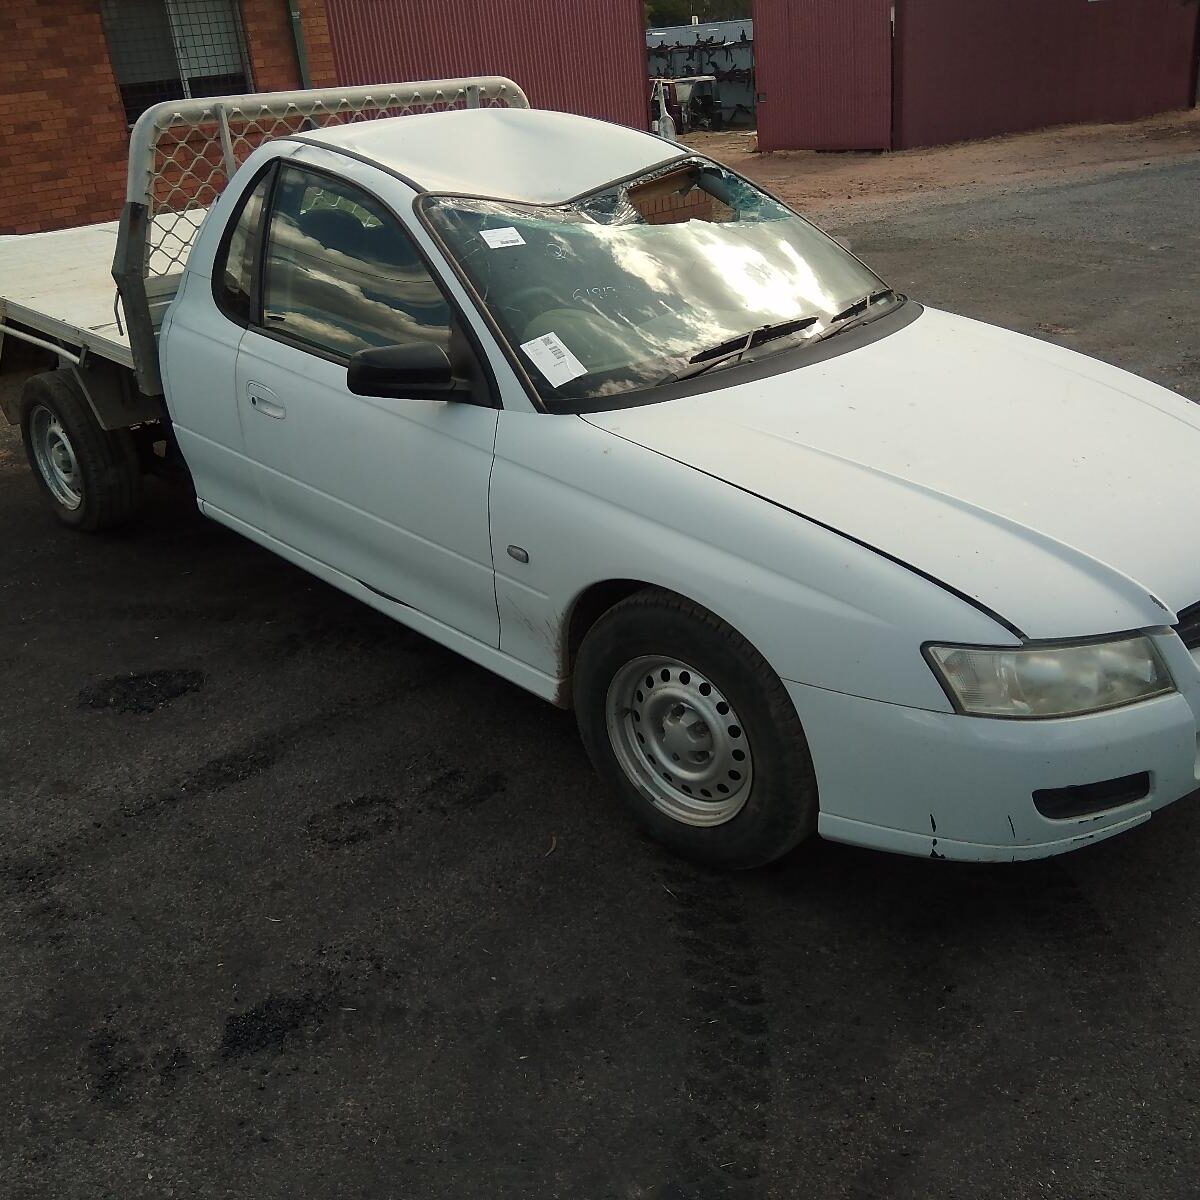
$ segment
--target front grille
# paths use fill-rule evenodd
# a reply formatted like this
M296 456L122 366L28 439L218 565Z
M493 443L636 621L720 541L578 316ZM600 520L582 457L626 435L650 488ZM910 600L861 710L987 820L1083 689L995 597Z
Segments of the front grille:
M1181 611L1179 615L1179 620L1174 628L1189 649L1195 649L1200 648L1200 601Z

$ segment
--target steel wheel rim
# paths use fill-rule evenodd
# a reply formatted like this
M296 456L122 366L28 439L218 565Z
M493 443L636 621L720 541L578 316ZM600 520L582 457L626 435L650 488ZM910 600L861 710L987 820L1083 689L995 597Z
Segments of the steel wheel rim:
M662 656L642 656L627 663L613 676L606 698L606 722L612 749L624 773L660 812L686 825L709 828L730 821L747 803L753 780L753 762L749 737L736 712L719 689L705 675L679 660Z
M46 407L38 406L33 412L31 420L31 444L36 465L43 480L57 503L70 510L78 509L83 499L81 471L73 446L58 417Z

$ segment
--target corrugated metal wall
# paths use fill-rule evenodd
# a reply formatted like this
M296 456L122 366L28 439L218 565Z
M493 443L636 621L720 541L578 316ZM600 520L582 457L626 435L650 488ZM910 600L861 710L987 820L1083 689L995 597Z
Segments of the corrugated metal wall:
M891 0L757 0L754 12L756 76L760 100L757 108L759 144L762 150L801 148L820 149L885 149L891 147L892 119L892 45L890 16Z
M1197 6L1178 0L958 0L897 0L895 148L930 145L1070 122L1129 120L1174 108L1190 107L1197 51Z
M349 84L490 74L510 76L526 91L533 106L574 112L646 128L648 121L643 5L640 0L326 0L338 82Z

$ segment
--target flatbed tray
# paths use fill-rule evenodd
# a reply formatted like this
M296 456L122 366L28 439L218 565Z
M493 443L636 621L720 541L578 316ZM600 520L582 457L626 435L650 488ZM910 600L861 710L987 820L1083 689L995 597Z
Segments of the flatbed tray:
M36 234L0 236L0 322L16 323L63 342L69 348L84 348L99 356L132 368L133 360L127 333L117 321L115 306L117 290L111 273L119 222L115 221Z

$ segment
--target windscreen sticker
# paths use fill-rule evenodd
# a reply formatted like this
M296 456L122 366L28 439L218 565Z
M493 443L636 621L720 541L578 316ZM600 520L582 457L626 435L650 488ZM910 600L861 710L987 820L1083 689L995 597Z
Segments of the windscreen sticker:
M480 235L488 246L493 250L501 248L526 244L520 233L513 227L480 230Z
M521 348L537 367L552 386L558 387L589 372L563 343L554 332L550 332L525 343L521 344Z

